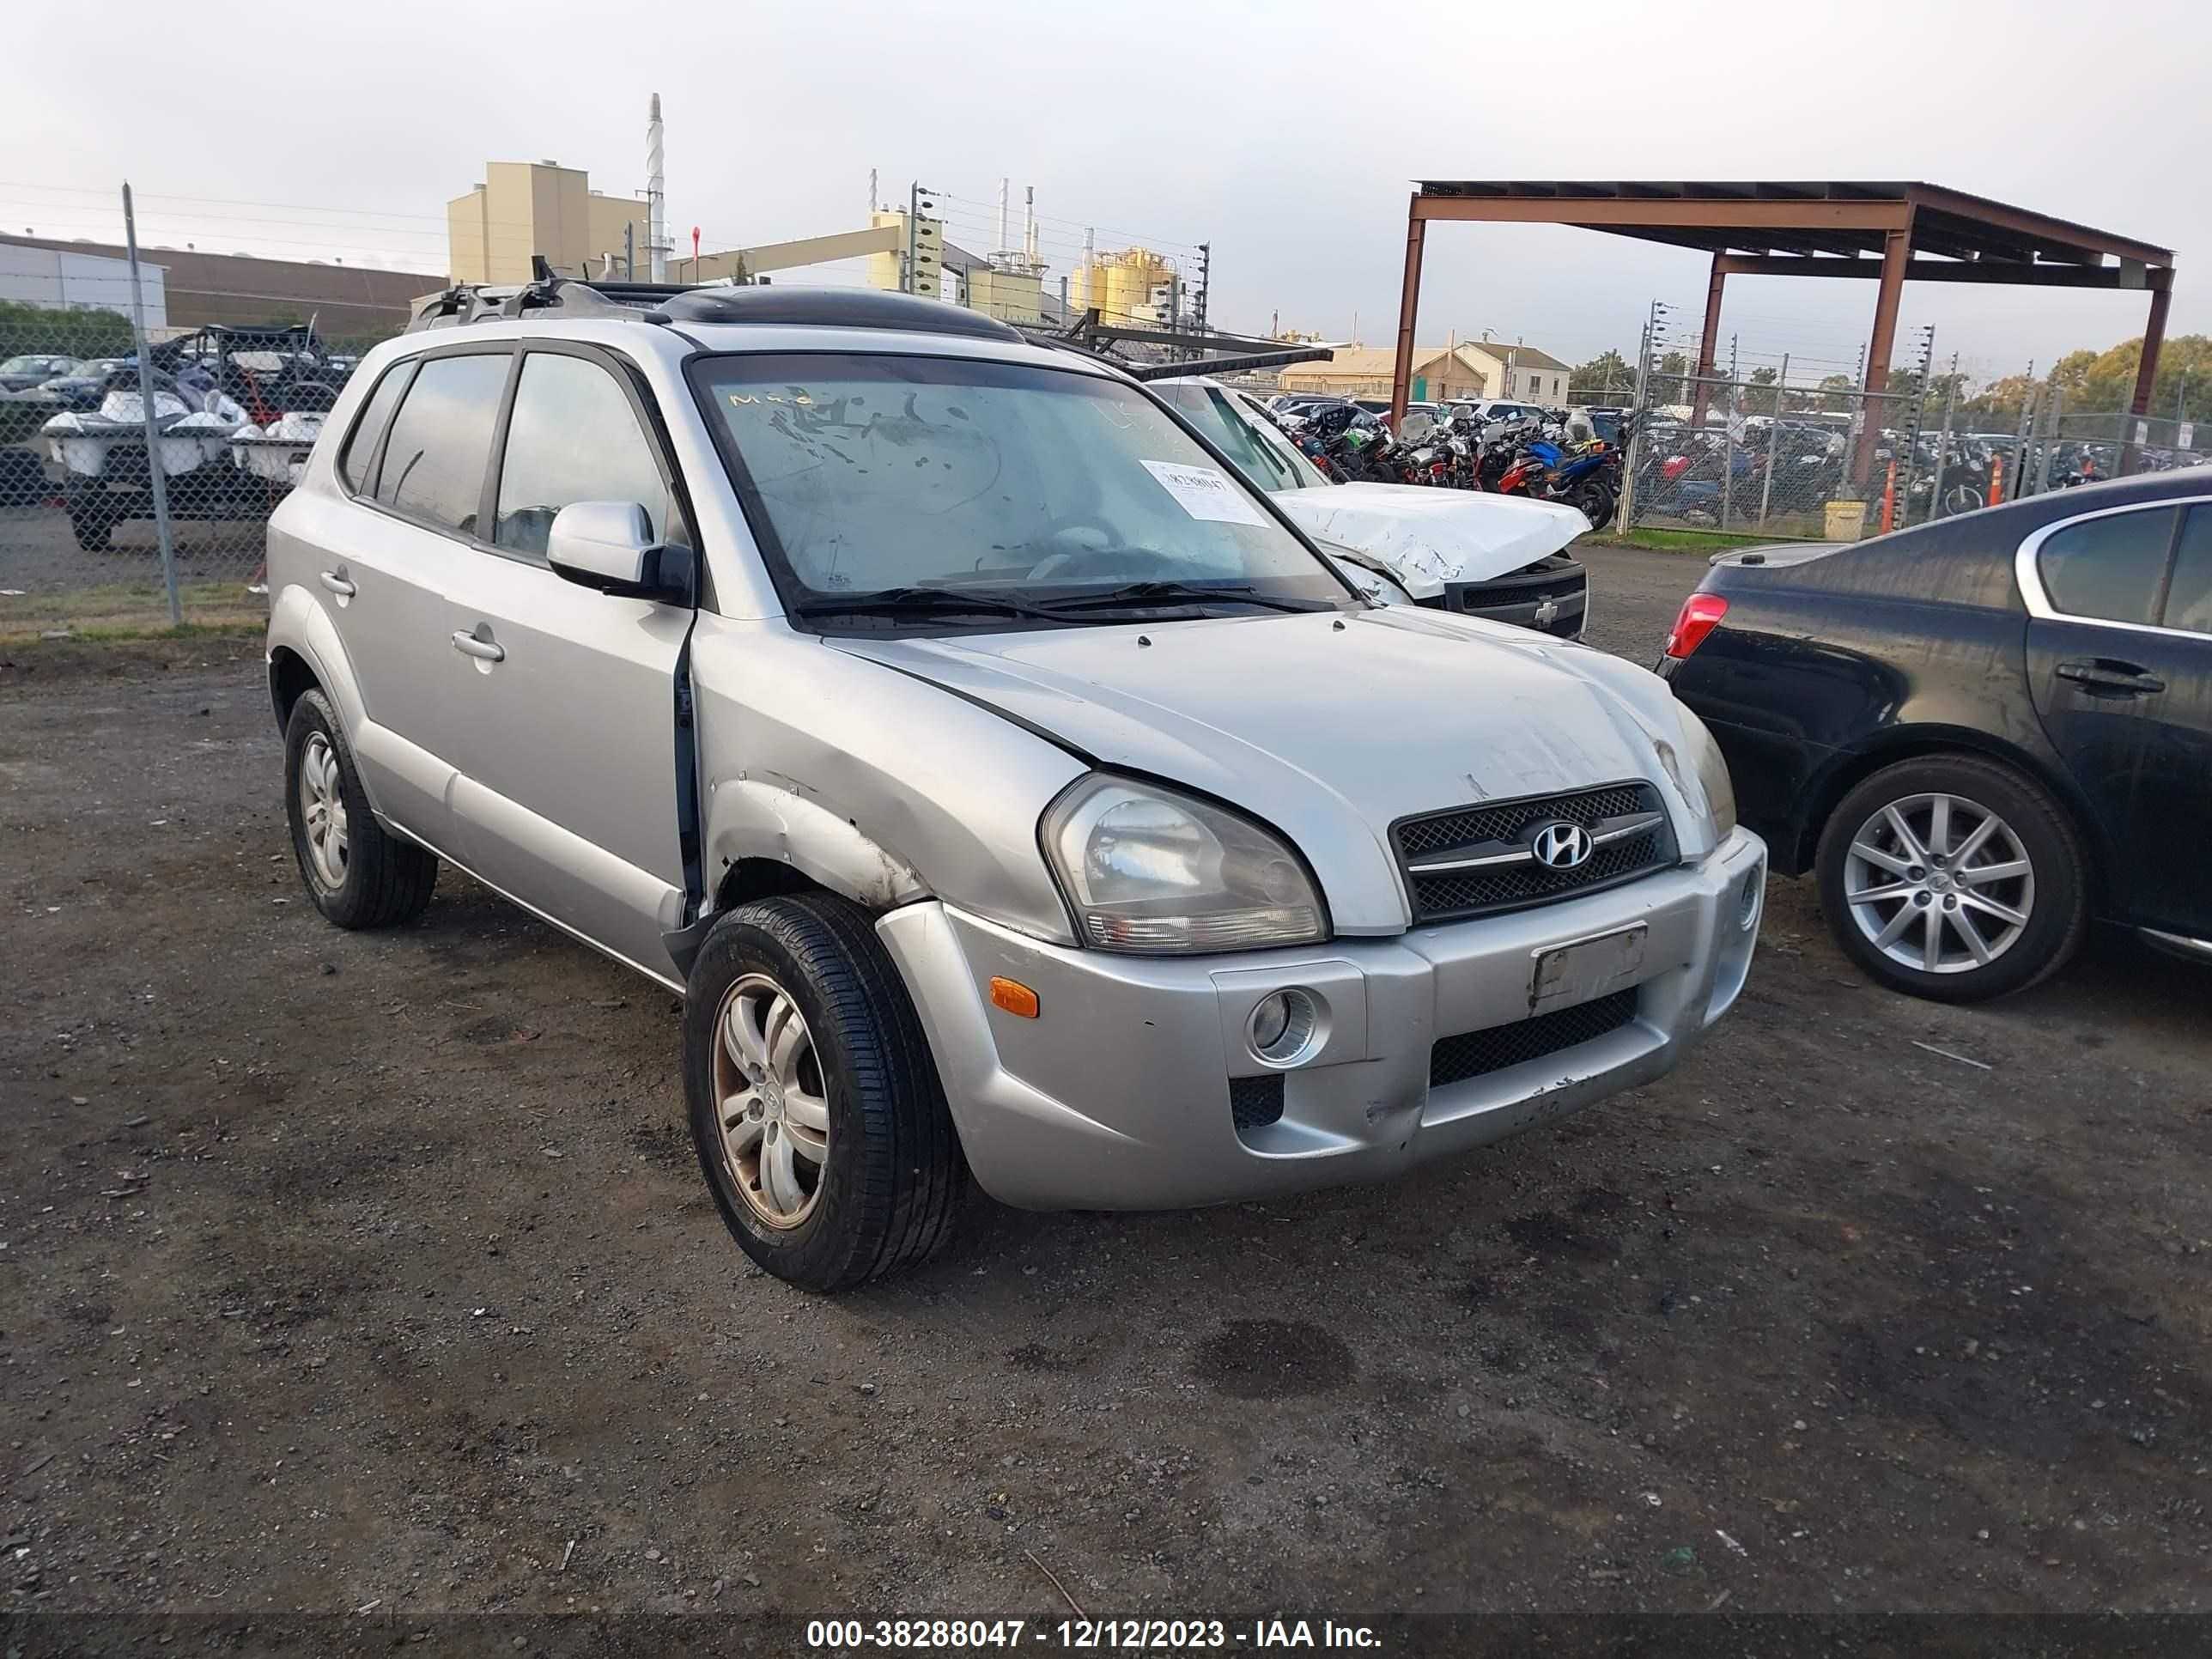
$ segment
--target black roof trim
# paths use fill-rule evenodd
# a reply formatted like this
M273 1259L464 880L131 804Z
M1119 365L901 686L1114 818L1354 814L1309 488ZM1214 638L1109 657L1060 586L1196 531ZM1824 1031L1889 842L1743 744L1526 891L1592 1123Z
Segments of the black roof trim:
M984 314L939 301L877 289L774 285L726 286L693 288L662 302L659 308L670 319L701 324L749 324L775 325L876 328L1020 343L1024 337L1012 326Z
M483 320L510 319L552 313L566 317L633 320L661 325L677 323L872 328L1021 343L1023 334L1003 322L954 305L908 295L872 289L794 286L710 284L694 286L543 276L529 283L501 285L459 284L418 301L408 331L455 326Z

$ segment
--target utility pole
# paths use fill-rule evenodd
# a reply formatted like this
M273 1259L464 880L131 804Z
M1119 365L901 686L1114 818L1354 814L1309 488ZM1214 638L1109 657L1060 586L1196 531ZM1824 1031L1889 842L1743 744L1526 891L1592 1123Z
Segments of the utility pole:
M1930 520L1942 515L1942 484L1951 434L1957 388L1959 354L1954 350L1947 380L1947 394L1941 429L1936 447L1935 470L1931 483L1929 513Z
M902 276L902 291L910 294L917 292L915 278L916 242L916 222L919 210L920 188L917 180L910 185L909 206L906 222L906 245Z
M127 181L122 188L131 301L131 319L136 353L136 375L140 398L150 489L161 568L171 627L182 626L180 601L157 425L155 385L145 323L132 193Z
M1198 285L1194 302L1196 331L1202 335L1207 331L1207 313L1210 287L1210 242L1198 244L1200 268Z
M1644 441L1644 428L1650 389L1650 371L1662 313L1669 307L1656 299L1650 307L1641 335L1635 385L1633 417L1635 423L1623 461L1623 487L1617 521L1625 532L1633 524L1638 465Z
M634 283L636 279L635 266L635 228L634 220L624 223L624 263L627 280Z

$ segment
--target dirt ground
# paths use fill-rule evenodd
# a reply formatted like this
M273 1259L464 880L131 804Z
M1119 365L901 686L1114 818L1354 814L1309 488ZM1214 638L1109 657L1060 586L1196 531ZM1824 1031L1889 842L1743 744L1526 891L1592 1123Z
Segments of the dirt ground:
M426 918L395 934L342 934L306 903L283 834L278 749L252 645L205 644L168 663L18 656L0 683L0 1609L355 1613L397 1632L441 1611L696 1610L734 1622L834 1614L1063 1617L1068 1596L1094 1615L1698 1610L2203 1610L2212 1583L2211 974L2102 939L2057 982L1996 1007L1948 1011L1874 988L1830 945L1806 884L1778 883L1745 998L1677 1074L1478 1156L1395 1185L1192 1214L1030 1216L979 1204L951 1252L914 1276L829 1301L754 1272L722 1231L684 1138L673 1000L447 872ZM1595 641L1648 660L1698 561L1597 550Z

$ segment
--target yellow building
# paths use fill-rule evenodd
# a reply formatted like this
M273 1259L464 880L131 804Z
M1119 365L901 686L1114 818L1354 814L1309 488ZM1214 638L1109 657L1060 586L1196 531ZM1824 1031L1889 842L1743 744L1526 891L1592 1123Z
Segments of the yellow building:
M1530 346L1479 341L1447 347L1417 345L1413 353L1409 397L1413 401L1448 401L1478 398L1525 398L1534 403L1564 404L1568 393L1569 368L1557 358ZM1288 365L1279 373L1282 391L1350 398L1387 398L1391 395L1395 353L1394 347L1352 347L1337 348L1330 360Z
M1006 322L1036 326L1042 322L1042 274L1034 270L1004 270L984 265L972 267L966 275L966 307Z
M649 274L648 208L642 199L607 195L590 189L586 171L543 162L487 162L484 181L447 204L451 279L458 283L514 283L531 279L532 255L543 255L556 271L571 275L599 275L609 255L617 271L624 270L625 226L630 229L639 278Z
M927 297L936 297L940 294L945 246L942 222L924 215L915 220L913 240L916 272L911 292ZM906 227L908 216L902 210L887 210L876 211L871 217L872 228L896 228L902 234L895 249L869 256L868 283L876 289L896 291L902 288L901 276L907 254Z

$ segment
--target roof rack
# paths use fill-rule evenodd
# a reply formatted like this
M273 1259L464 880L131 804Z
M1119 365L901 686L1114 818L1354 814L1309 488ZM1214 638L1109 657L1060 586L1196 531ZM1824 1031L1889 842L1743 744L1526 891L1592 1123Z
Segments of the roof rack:
M1017 342L1024 337L1013 327L981 313L925 298L878 290L717 283L690 285L567 278L553 275L540 256L534 281L520 285L457 284L416 302L409 331L538 315L635 320L655 324L687 323L874 328Z

